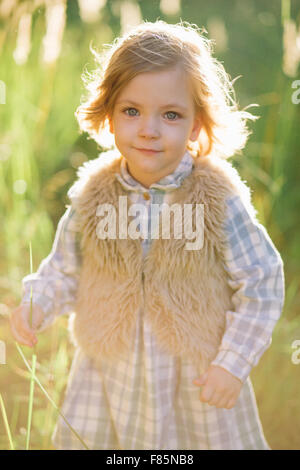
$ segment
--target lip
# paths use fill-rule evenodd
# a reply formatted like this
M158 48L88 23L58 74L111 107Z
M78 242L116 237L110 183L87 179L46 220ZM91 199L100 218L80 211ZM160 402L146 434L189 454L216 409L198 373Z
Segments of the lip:
M144 153L151 154L155 154L160 152L161 151L151 149L137 148L135 149Z

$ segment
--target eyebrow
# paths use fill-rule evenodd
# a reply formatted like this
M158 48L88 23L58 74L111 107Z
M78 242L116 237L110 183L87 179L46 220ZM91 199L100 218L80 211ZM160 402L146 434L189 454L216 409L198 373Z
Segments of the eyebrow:
M176 103L170 103L161 107L162 109L169 108L179 108L185 111L188 111L188 109L184 106L180 104ZM135 102L131 100L119 100L121 101L117 101L116 104L126 104L124 103L130 104L137 107L142 107L140 104Z

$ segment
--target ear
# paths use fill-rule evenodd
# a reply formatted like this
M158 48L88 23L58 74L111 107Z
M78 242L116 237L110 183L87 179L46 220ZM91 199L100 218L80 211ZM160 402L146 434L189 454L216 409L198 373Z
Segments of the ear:
M196 141L198 137L202 127L202 118L200 114L199 114L195 117L194 122L193 129L192 129L189 140L194 141Z

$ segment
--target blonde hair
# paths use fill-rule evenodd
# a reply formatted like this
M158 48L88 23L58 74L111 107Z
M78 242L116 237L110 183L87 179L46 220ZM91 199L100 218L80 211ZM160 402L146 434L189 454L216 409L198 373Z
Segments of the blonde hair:
M75 114L81 130L87 132L96 142L105 147L104 135L108 135L109 122L108 118L112 116L116 100L123 88L138 74L152 71L165 70L178 65L184 69L191 81L196 113L200 112L202 119L202 128L197 141L188 143L188 148L195 157L212 153L224 158L228 158L243 149L250 134L246 124L247 119L254 120L259 118L238 108L233 87L233 83L220 62L212 56L213 50L212 41L204 37L200 28L187 22L181 22L177 24L168 24L160 19L153 23L146 21L131 30L124 36L116 39L101 53L91 48L93 54L99 66L92 74L85 72L82 77L89 92L89 98L77 108Z

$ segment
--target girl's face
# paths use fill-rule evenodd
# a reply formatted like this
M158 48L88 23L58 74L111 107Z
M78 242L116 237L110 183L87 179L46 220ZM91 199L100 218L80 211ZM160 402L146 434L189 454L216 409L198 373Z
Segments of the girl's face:
M177 67L163 71L142 73L131 80L118 96L110 123L110 131L114 133L116 146L127 162L129 172L134 178L146 187L166 176L174 171L185 153L189 140L196 141L201 128L201 118L195 116L194 104L190 84L183 70Z

